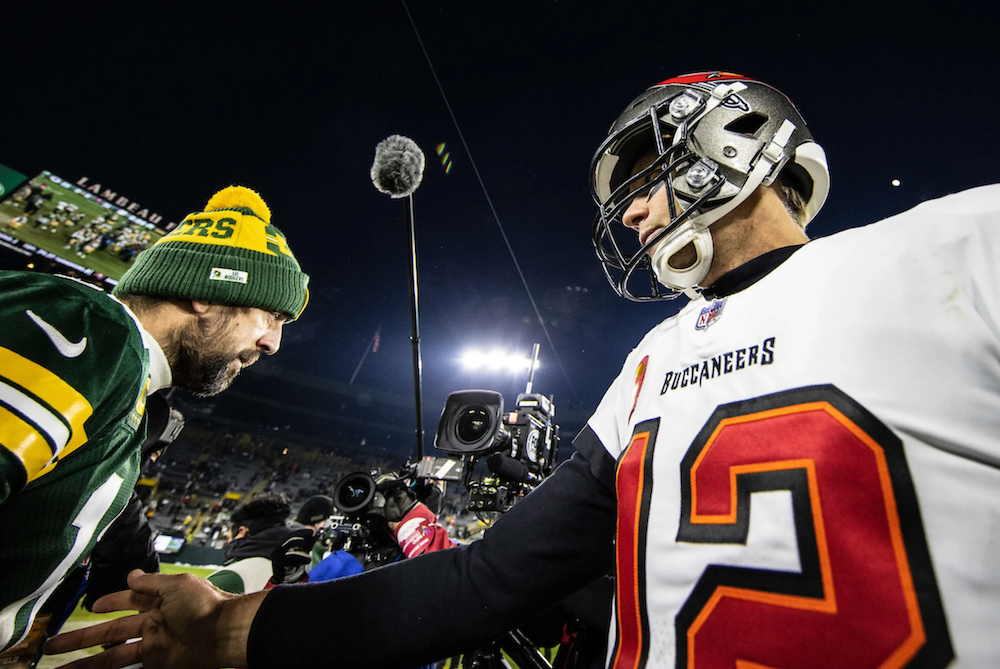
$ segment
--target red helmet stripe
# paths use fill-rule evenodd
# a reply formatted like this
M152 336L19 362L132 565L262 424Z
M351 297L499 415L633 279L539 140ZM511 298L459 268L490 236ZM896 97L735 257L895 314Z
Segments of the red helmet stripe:
M745 76L730 72L708 71L688 74L670 78L659 83L657 86L673 84L685 85L695 83L720 81L725 80L741 80L754 81Z

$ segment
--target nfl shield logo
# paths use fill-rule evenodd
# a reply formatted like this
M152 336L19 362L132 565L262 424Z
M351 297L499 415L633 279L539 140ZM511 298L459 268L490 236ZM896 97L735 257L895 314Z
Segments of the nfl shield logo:
M726 298L714 302L710 305L703 308L700 313L695 326L699 330L704 330L714 323L720 318Z

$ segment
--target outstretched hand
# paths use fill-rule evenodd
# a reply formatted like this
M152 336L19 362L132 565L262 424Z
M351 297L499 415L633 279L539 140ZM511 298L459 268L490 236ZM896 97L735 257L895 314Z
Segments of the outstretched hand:
M223 592L204 580L189 574L168 575L144 573L137 569L128 575L128 584L131 589L102 597L94 605L95 612L136 610L140 613L58 635L48 641L44 649L47 654L63 653L102 644L118 644L98 654L63 665L69 669L117 669L140 663L144 669L212 669L219 667L246 666L246 642L250 625L262 597L237 597ZM122 643L131 639L139 639L133 643Z

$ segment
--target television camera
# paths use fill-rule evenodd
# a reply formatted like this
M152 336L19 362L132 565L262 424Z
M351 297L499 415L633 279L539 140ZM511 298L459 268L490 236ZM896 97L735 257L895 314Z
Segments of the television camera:
M545 479L555 467L559 441L558 426L554 423L555 405L545 396L528 392L519 394L514 411L505 412L503 397L497 392L485 390L467 390L450 393L439 423L435 444L438 449L460 459L465 469L464 483L469 493L468 509L478 515L490 512L504 513ZM485 468L476 466L485 461Z
M415 466L408 463L398 472L384 474L360 471L346 475L336 485L332 495L336 513L330 517L330 525L318 540L336 550L344 550L352 554L368 569L395 561L401 553L386 525L383 521L387 495L399 488L405 488L419 500L438 512L441 490L435 483L439 480L459 480L462 465L443 458L427 457ZM435 476L430 473L436 468L440 472ZM447 470L455 470L450 475Z
M504 412L503 396L493 391L479 390L458 391L449 395L439 423L435 444L437 448L456 458L465 465L464 481L469 494L468 508L486 523L488 513L491 521L508 510L552 473L557 462L559 431L554 421L555 406L551 399L532 392L532 381L539 345L535 343L526 391L518 395L514 411ZM511 666L506 657L523 669L551 669L551 664L520 629L512 629L486 646L466 655L462 666L472 669L498 669ZM476 465L485 460L485 469Z
M505 413L503 395L491 390L464 390L450 393L444 406L436 433L435 446L450 457L424 457L416 463L407 463L396 473L357 472L344 476L335 487L332 498L339 514L332 516L328 537L337 537L334 546L356 553L363 550L366 559L381 562L386 545L395 546L381 522L380 509L385 505L385 494L400 486L407 488L437 514L442 493L436 482L461 482L469 493L468 509L488 524L535 488L552 472L557 462L559 439L558 425L554 422L555 406L550 398L531 392L534 366L538 351L536 343L525 392L518 395L514 410Z
M533 350L525 392L518 395L514 411L505 412L502 394L487 390L469 390L453 392L448 397L439 423L434 446L457 459L465 465L464 483L469 493L468 509L486 523L485 513L490 513L492 518L505 512L549 475L556 466L560 436L558 426L554 423L555 406L551 399L531 391L540 345L536 343ZM485 470L476 464L485 460Z

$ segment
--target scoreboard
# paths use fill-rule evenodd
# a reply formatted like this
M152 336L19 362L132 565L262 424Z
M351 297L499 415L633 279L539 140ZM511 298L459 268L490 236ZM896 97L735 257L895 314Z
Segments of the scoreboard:
M0 247L8 251L4 267L8 269L30 269L59 272L89 281L109 290L131 265L136 255L159 240L172 224L162 225L162 218L109 190L84 178L72 183L46 170L30 179L4 167L0 174L4 191L0 201Z

